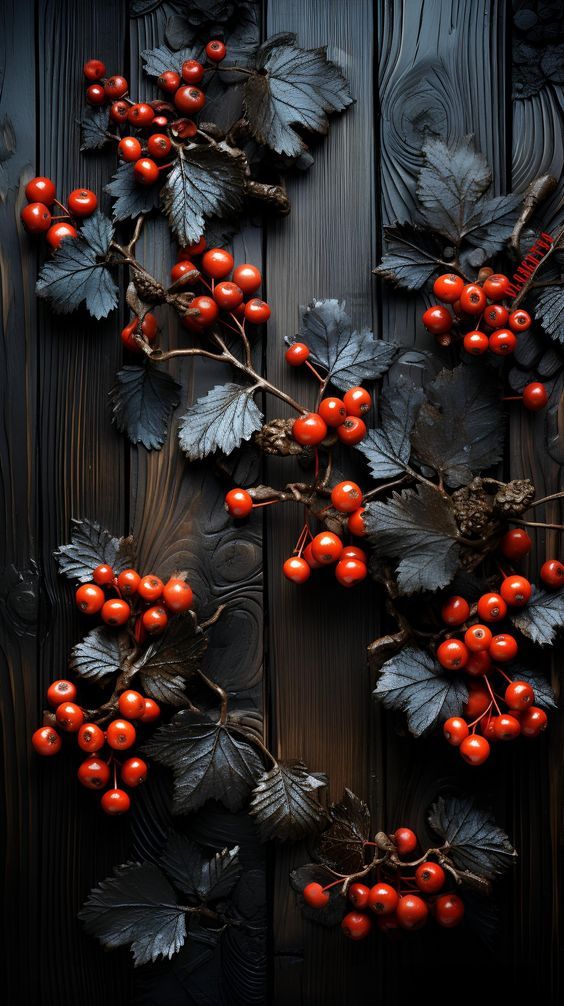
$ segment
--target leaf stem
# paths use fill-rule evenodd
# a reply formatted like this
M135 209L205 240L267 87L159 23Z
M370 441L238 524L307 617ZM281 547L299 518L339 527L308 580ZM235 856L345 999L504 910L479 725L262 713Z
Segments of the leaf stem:
M220 698L220 713L219 724L223 726L226 722L227 718L228 704L228 693L208 677L199 669L198 669L197 673L204 684Z

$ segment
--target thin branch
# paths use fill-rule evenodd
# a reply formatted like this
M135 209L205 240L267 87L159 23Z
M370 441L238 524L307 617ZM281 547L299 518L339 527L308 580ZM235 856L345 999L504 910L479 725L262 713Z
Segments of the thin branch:
M203 622L199 623L199 628L205 631L217 622L221 616L221 615L228 605L225 604L220 604L214 613L210 618Z
M157 350L150 353L150 358L155 362L163 362L178 357L192 357L199 356L208 358L220 362L229 362L228 358L223 354L215 354L200 348L192 348L188 349L180 349L167 351Z
M564 525L552 523L538 522L533 522L511 517L507 519L509 523L517 523L526 526L543 528L561 531L564 531Z
M561 491L539 499L532 502L528 508L527 506L527 510L536 507L536 506L550 502L560 498L564 498L564 491Z
M224 725L227 719L228 700L228 696L227 692L209 678L198 668L197 674L205 685L218 696L220 703L220 713L219 724Z

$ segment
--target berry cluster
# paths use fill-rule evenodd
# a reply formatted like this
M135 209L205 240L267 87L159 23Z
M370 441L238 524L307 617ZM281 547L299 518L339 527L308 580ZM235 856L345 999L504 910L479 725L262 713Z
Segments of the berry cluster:
M303 446L319 446L333 430L340 442L349 446L355 446L365 437L367 430L363 417L371 408L372 400L368 391L358 385L347 390L342 399L335 397L322 398L318 406L317 411L300 416L293 422L292 433L294 439ZM286 362L294 368L305 364L322 385L324 380L309 361L310 351L306 344L299 342L294 342L285 353Z
M168 624L169 616L190 610L193 600L193 590L182 576L173 576L165 583L153 573L141 576L135 569L125 569L116 576L110 565L102 564L94 569L92 576L93 582L83 584L76 589L75 599L79 610L86 615L100 614L102 621L109 626L121 627L130 624L137 642L142 643L148 635L155 636L161 634ZM108 598L105 591L112 595Z
M75 224L94 213L98 204L96 194L85 188L79 188L70 192L66 206L56 199L56 188L53 180L39 175L28 182L25 189L25 194L28 202L21 212L22 223L28 232L35 235L44 234L51 249L58 249L65 238L76 238L78 234ZM51 211L54 204L61 210L61 216L53 216Z

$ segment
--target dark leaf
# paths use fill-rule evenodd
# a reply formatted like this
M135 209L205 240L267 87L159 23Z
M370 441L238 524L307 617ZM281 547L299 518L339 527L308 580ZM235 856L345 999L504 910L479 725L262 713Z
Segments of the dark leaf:
M434 590L447 585L452 579L458 568L460 553L457 541L458 529L450 506L441 493L426 485L420 485L416 489L393 494L387 502L371 502L367 505L364 516L370 542L377 558L393 558L398 560L397 571L398 585L402 593L410 594L423 589Z
M125 365L116 375L116 383L110 394L114 421L119 431L126 434L131 442L136 445L140 443L148 450L160 449L165 442L168 426L172 413L179 403L181 387L169 374L150 363L139 366L135 365Z
M253 791L252 799L249 810L255 818L262 842L275 838L281 841L297 841L314 832L319 830L326 819L326 813L317 798L317 790L327 785L326 779L310 772L302 762L288 764L279 763L262 775Z
M345 310L345 305L334 299L312 301L304 313L298 338L310 348L312 361L327 371L331 381L338 389L345 390L364 381L373 380L383 375L391 364L397 349L392 344L374 340L373 335L369 330L353 331L350 319Z
M40 297L48 300L57 313L65 314L73 312L84 302L89 313L98 320L105 317L118 305L118 289L110 272L106 267L104 257L112 237L113 231L110 222L98 212L93 219L85 223L78 238L66 238L50 260L45 263L40 272L36 285L36 293Z
M387 386L380 396L381 424L378 430L370 429L357 448L367 459L371 474L378 480L393 477L404 472L409 462L411 451L410 437L416 415L425 397L422 388L416 388L406 377L401 376L394 383Z
M547 335L561 343L564 343L564 287L560 285L544 289L536 299L535 318L540 324Z
M263 770L261 762L254 749L237 734L231 732L229 726L214 722L204 715L183 710L175 715L171 722L160 727L144 747L144 751L158 762L172 769L174 776L173 813L188 813L199 808L210 799L221 801L230 811L237 811L244 805Z
M173 706L184 705L186 700L185 689L186 681L199 669L203 655L207 647L207 637L198 626L195 614L191 610L185 614L174 618L169 624L164 634L148 646L140 660L133 667L139 673L143 690L148 696Z
M554 643L558 629L564 626L564 591L549 591L533 587L532 596L525 607L512 612L511 618L515 626L528 638L533 642L543 646Z
M164 72L168 70L174 70L181 74L182 64L187 60L197 58L201 55L201 46L197 45L191 46L174 51L165 45L163 45L151 50L145 50L140 54L143 61L143 68L148 75L158 77Z
M490 186L492 178L490 169L484 156L475 150L472 137L466 135L449 145L440 139L430 138L423 146L424 164L418 176L417 191L423 214L432 229L444 235L454 244L458 244L467 229L467 222L475 216L475 204Z
M91 630L83 640L72 649L69 664L71 671L78 676L102 683L109 676L118 674L121 668L120 636L106 626L100 626Z
M101 149L110 140L109 131L109 117L107 108L98 108L87 115L82 119L80 124L81 130L81 151L96 150Z
M366 860L364 843L369 840L371 823L369 808L351 790L345 789L342 801L331 806L330 812L331 822L328 828L322 833L316 848L316 855L327 866L339 873L348 874L358 871L364 867Z
M98 211L85 220L81 229L81 235L87 242L96 255L100 257L106 256L110 248L114 233L114 229L111 220Z
M253 137L278 153L294 157L306 150L306 144L295 127L301 127L308 132L326 134L329 127L327 113L344 111L352 102L348 83L337 66L327 59L325 48L306 50L297 47L295 34L282 34L271 38L259 48L256 61L257 73L249 77L246 84L244 104L245 112Z
M548 679L541 673L528 667L518 666L512 664L510 668L512 679L516 681L524 681L530 684L534 690L534 705L546 709L553 709L557 708L556 696Z
M185 246L198 241L204 231L206 220L213 217L234 215L240 211L244 192L244 172L242 160L229 155L222 147L193 146L180 150L174 166L168 174L162 190L162 203L170 225L180 245Z
M106 186L106 190L115 200L113 207L113 215L116 222L148 213L159 205L161 183L159 181L153 185L147 186L138 184L135 178L133 170L133 164L121 164L112 179Z
M71 524L71 544L58 547L54 554L61 574L72 580L90 582L93 570L98 564L107 563L118 573L133 564L132 539L119 538L112 536L110 532L100 527L96 522L72 519Z
M442 246L432 232L409 223L396 223L385 228L386 251L375 273L407 290L416 290L422 288L436 274L442 254Z
M376 688L373 693L374 697L383 702L386 708L400 710L406 713L410 732L416 736L420 736L451 716L459 716L468 697L468 689L461 675L451 673L441 673L440 667L429 654L415 646L409 645L383 664Z
M482 367L459 365L453 370L443 370L432 384L426 388L427 401L420 409L412 436L413 449L419 461L436 471L450 487L458 487L471 481L473 473L493 465L503 457L504 428L500 394L497 380Z
M98 938L105 947L112 948L130 944L135 966L154 961L160 956L171 958L182 946L186 937L185 913L176 903L176 895L160 869L152 864L127 863L115 868L113 877L109 877L92 890L79 914L87 933Z
M290 881L293 888L298 893L300 906L304 917L310 921L328 928L336 926L344 916L346 909L346 904L341 892L341 886L337 885L329 890L329 902L325 907L318 909L311 908L303 899L302 892L306 885L313 882L325 886L331 883L336 879L329 869L319 864L309 863L291 872Z
M215 387L193 404L181 420L179 426L179 440L181 448L191 461L200 459L217 450L229 454L245 440L249 440L253 433L262 427L263 416L256 405L248 388L233 383Z
M445 798L440 797L431 809L429 816L430 827L449 845L448 854L459 869L465 869L492 880L502 875L518 856L505 833L497 826L491 813L478 808L473 800L454 797Z
M230 894L241 874L241 867L238 856L239 851L238 847L226 848L209 858L203 855L200 849L188 837L172 832L159 863L176 887L185 894L202 902L222 900Z
M473 247L481 249L484 254L484 261L491 258L497 253L503 250L507 241L511 236L524 196L518 192L480 200L476 206L475 212L465 223L464 237Z

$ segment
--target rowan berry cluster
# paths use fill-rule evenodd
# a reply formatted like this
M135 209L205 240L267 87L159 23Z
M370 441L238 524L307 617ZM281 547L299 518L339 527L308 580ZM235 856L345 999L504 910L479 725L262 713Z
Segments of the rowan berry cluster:
M135 569L125 569L116 576L110 566L102 564L95 568L92 575L93 582L83 584L77 588L75 595L76 604L82 613L90 616L98 614L106 625L119 627L130 625L136 641L142 644L148 635L155 636L161 634L168 624L169 616L190 610L193 600L192 589L182 576L173 576L165 583L155 574L140 575Z
M372 400L368 391L358 385L347 390L342 399L335 397L328 397L321 399L317 411L300 416L293 422L292 433L294 439L303 446L318 446L334 431L339 441L348 446L355 446L365 437L367 430L363 417L371 408ZM310 351L306 343L294 342L285 353L286 362L294 368L305 364L323 385L322 377L309 361Z
M34 235L45 234L46 240L51 249L58 249L65 238L76 238L78 234L75 224L93 214L97 207L98 201L95 193L83 187L70 191L66 205L56 199L56 187L52 180L42 175L29 180L24 191L28 202L21 212L21 219L24 226L29 233ZM52 216L52 209L55 204L60 210L62 215Z

